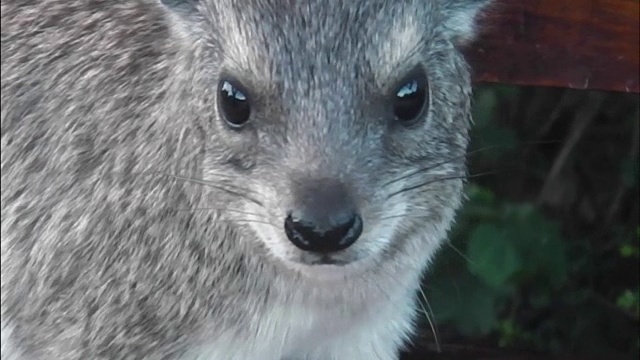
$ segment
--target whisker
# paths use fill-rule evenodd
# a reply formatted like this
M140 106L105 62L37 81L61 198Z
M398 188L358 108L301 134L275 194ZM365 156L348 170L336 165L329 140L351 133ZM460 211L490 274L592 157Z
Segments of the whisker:
M408 192L409 191L414 190L442 181L450 180L475 178L477 177L484 176L497 173L496 171L489 171L470 175L459 175L451 176L437 177L421 183L404 188L390 194L387 198L387 200L402 193Z
M466 157L470 157L489 150L496 149L505 148L505 149L509 147L502 145L488 145L476 149L470 150L461 155L450 158L446 160L417 169L407 174L405 174L397 178L391 180L383 184L382 186L385 187L397 182L422 173L432 170L456 160L459 160ZM523 146L543 145L554 144L559 144L563 142L559 140L541 140L539 141L524 141L520 144Z
M209 211L213 210L224 211L241 214L250 215L262 218L262 215L255 213L239 210L232 209L210 208L204 208L182 209L175 209L180 212L201 211ZM279 227L266 220L242 219L217 219L217 221L238 222L252 222L256 223L267 224L277 228Z
M382 187L385 187L397 182L408 178L416 175L422 173L432 170L436 168L447 164L453 161L462 159L463 158L474 155L483 151L488 150L492 148L499 147L496 145L492 145L469 151L464 154L450 158L446 160L417 169L413 171L398 178L389 181L383 184Z
M217 184L211 183L207 181L201 180L179 175L163 173L158 173L159 175L168 176L180 180L213 188L229 193L229 194L244 198L258 205L259 206L264 207L263 203L256 199L240 192ZM244 189L237 189L240 190L248 191L250 190Z
M263 221L251 219L218 219L217 221L223 222L240 223L255 223L260 224L269 225L277 229L281 228L267 221Z
M259 217L263 216L257 213L256 213L239 210L233 209L220 208L210 207L199 207L195 208L187 208L173 209L179 212L203 211L210 211L229 212L241 214L251 215Z
M418 301L418 304L430 325L436 344L437 349L439 352L441 348L440 346L439 337L437 333L437 328L435 322L433 322L429 312L434 313L420 285L418 289L422 297L427 305L429 311L425 308L422 302ZM365 281L371 283L377 287L387 298L395 307L400 305L394 302L389 293L376 282L371 282L363 276L361 276ZM391 274L385 272L383 274L392 280L401 285L401 282Z
M406 179L413 176L429 171L446 164L459 159L464 158L467 154L458 156L427 166L417 169L397 178L391 180L381 185L385 187Z
M398 215L392 215L376 219L378 221L383 221L395 219L400 218L422 219L426 219L430 216L426 215L412 215L404 214L400 214Z
M398 218L419 219L424 219L428 218L428 215L417 215L419 216L413 215L402 214L398 215L395 215L384 217L375 220L378 221L384 221ZM449 240L446 240L445 243L449 247L456 253L460 256L468 263L473 264L473 262L460 250Z
M473 264L473 262L461 251L451 243L452 242L448 240L444 242L466 261L471 264Z
M435 322L432 318L434 314L433 310L421 286L418 287L418 288L422 298L424 301L428 309L428 312L420 302L420 304L426 317L432 331L436 345L437 352L442 352L441 348L437 328ZM432 316L428 315L431 314Z

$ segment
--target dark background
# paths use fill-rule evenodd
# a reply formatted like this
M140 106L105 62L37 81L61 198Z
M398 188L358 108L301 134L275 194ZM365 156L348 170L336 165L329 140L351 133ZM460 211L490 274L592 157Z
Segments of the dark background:
M639 319L639 149L640 135L639 94L554 88L484 85L475 87L474 123L469 159L470 179L467 189L468 200L446 245L426 275L420 299L424 309L421 332L411 350L415 359L428 358L425 351L441 348L442 354L437 359L476 359L485 358L526 359L525 354L573 354L578 357L637 359L640 343L638 331Z

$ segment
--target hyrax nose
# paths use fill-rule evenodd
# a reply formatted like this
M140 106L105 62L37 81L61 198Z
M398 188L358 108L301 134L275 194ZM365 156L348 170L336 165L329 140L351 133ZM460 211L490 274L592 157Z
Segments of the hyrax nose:
M316 183L315 185L305 186L304 190L298 192L297 198L299 205L287 215L284 224L286 235L293 244L302 250L323 253L336 252L348 248L359 238L363 229L363 223L344 187L338 184Z

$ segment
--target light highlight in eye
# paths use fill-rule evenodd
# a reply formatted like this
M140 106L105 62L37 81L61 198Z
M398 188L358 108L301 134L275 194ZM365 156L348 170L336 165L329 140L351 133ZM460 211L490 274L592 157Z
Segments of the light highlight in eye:
M393 113L396 119L404 125L407 126L413 125L419 119L427 105L429 97L428 81L426 75L421 67L417 67L400 81L393 96Z
M411 82L403 86L398 92L396 96L400 98L405 98L403 97L414 95L418 88L418 83L416 80L412 80Z
M231 80L221 80L219 86L218 97L219 109L223 118L230 127L237 129L241 127L249 120L251 112L251 105L249 99L242 90L240 90L239 85L234 85Z

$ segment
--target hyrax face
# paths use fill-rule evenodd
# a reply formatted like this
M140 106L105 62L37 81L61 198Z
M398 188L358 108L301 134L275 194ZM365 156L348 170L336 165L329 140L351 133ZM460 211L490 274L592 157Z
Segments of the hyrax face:
M200 11L204 19L193 33L201 37L200 65L207 76L200 80L210 86L212 113L206 158L205 180L227 179L230 187L247 196L232 196L224 215L247 231L279 261L310 274L326 271L351 272L391 259L398 253L415 252L433 253L443 238L461 201L470 110L469 74L454 44L469 33L475 8L449 9L445 3L401 1L311 2L257 2L258 6L218 3Z

